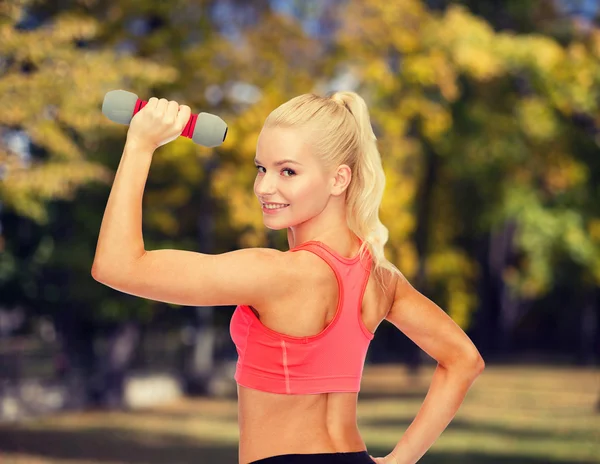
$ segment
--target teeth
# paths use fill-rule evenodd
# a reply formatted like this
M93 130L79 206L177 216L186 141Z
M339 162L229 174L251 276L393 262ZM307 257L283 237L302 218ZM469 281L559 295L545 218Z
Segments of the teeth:
M280 209L289 205L264 205L265 208L270 209Z

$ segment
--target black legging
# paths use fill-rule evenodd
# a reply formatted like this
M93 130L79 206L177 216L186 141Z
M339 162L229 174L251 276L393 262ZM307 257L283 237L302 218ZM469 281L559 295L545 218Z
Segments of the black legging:
M302 454L289 454L274 456L254 461L250 464L321 464L373 464L374 462L369 456L368 451L362 451L358 452L332 453Z

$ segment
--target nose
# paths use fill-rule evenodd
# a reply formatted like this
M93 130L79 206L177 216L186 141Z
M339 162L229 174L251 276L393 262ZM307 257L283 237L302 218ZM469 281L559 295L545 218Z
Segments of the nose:
M264 197L268 197L272 195L276 192L276 182L274 178L266 174L261 177L257 178L255 186L255 192L257 196Z

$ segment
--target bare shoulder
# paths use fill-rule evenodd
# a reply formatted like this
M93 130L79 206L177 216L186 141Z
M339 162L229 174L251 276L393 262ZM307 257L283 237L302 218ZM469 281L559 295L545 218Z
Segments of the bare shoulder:
M377 300L381 301L385 308L386 314L391 310L397 293L398 293L399 281L404 277L397 272L385 268L380 268L376 274L372 269L371 274L371 278L369 283L367 286L367 294L369 291L369 287L371 287L371 292L377 295Z
M309 251L303 250L299 250L294 252L284 252L283 262L287 269L287 275L297 282L299 278L302 282L310 283L317 281L321 281L330 279L336 283L335 275L327 262L317 255Z
M278 277L272 282L273 286L277 285L284 293L288 292L298 283L298 279L308 275L310 270L316 263L310 259L309 253L291 253L269 248L256 248L254 252L262 257L262 263L268 263L271 268L271 274Z
M413 288L408 280L402 273L398 272L399 273L389 273L393 275L390 278L391 282L393 282L392 286L393 288L393 303L398 299L402 298L403 293L407 291L409 287Z
M402 332L428 354L444 366L459 365L482 366L482 359L478 351L470 339L465 333L444 310L431 300L414 288L404 276L400 275L397 279L393 303L385 319Z
M399 272L393 272L386 269L385 272L384 283L385 285L392 303L394 302L402 283L405 279L404 275Z

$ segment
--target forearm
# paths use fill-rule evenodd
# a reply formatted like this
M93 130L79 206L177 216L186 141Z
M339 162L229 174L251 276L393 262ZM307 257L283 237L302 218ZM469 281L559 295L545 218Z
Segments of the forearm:
M417 462L433 444L445 429L453 418L461 405L467 393L480 371L476 370L471 371L464 369L448 369L438 364L432 378L430 387L422 405L415 418L402 437L393 452L398 464L412 464Z
M122 268L145 253L142 231L142 204L143 194L151 163L154 150L142 144L127 141L120 161L107 204L101 225L92 271L94 275L106 268L115 269Z

